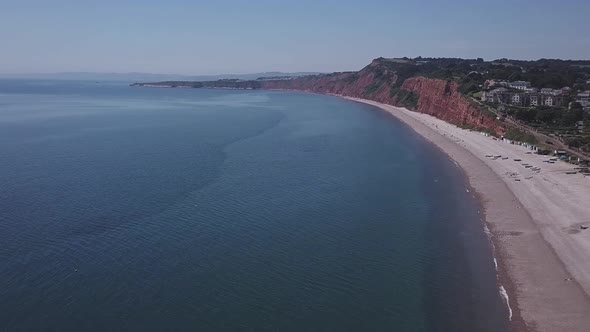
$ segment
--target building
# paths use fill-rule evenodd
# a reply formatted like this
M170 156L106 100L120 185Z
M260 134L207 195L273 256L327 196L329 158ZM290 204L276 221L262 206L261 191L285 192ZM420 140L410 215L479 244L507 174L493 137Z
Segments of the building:
M481 95L481 101L484 102L488 102L492 103L493 101L493 97L492 93L487 91L483 91Z
M486 102L493 103L505 104L509 103L511 96L507 89L505 88L499 88L489 91L484 91L482 94L481 100Z
M483 91L481 100L489 103L502 104L508 104L516 106L563 106L564 97L560 95L523 92L513 92L503 88L499 88L487 92ZM590 107L590 102L588 102L588 106Z
M543 88L539 93L535 92L531 93L528 93L528 104L525 104L525 106L542 106L540 105L549 106L562 106L564 102L564 98L562 94L562 90L556 90L548 88Z
M526 93L510 93L510 100L512 105L519 106L524 106L528 104L528 94Z
M510 82L508 83L508 87L515 89L522 90L526 90L530 88L531 86L530 82L524 81L513 81L515 82Z
M530 82L519 81L507 83L509 88L500 87L492 90L482 92L481 100L490 103L514 105L515 106L562 106L564 101L563 90L568 88L561 89L543 88L538 92L536 88L530 87ZM590 109L590 98L587 96L590 95L590 91L587 91L587 94L581 94L588 106ZM492 82L487 82L487 84L492 84ZM494 82L494 84L498 84L498 82Z
M543 95L543 105L548 106L556 106L554 105L556 101L554 99L552 95Z
M508 82L507 82L503 80L491 79L489 79L484 82L484 87L487 88L500 87L498 86L504 87L508 85Z
M575 101L579 103L584 107L590 106L590 91L583 91L585 92L578 93L576 96L576 97Z
M576 96L575 102L577 102L582 106L584 111L590 111L590 91L583 91L585 92L578 93Z
M551 95L555 95L555 96L563 94L565 88L566 89L570 89L566 87L562 89L543 88L542 88L540 92L544 94Z
M540 91L540 93L548 95L557 95L561 94L561 90L557 90L550 88L542 88Z
M565 87L567 88L560 89L544 88L540 89L540 92L537 96L535 103L531 103L532 106L537 106L541 105L548 106L562 106L564 101L563 95L565 91L570 88Z

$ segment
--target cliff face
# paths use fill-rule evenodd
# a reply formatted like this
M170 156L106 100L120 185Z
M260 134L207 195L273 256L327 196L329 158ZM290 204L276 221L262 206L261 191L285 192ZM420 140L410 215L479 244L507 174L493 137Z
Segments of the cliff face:
M357 72L335 73L331 74L303 77L286 81L269 81L263 83L263 88L268 89L278 89L307 91L328 94L336 94L346 96L369 99L390 104L395 104L395 98L392 97L391 90L391 86L395 85L397 81L397 76L394 71L380 68L380 63L375 59L370 65Z
M405 60L380 58L372 61L368 66L357 72L347 72L298 77L293 79L244 81L234 80L223 80L211 82L180 82L136 83L135 85L149 85L179 87L208 88L261 89L276 89L305 91L328 94L334 94L372 100L392 105L405 107L420 112L429 114L456 125L488 130L497 134L504 134L504 128L491 116L483 113L458 91L458 84L453 81L425 77L419 75L430 73L422 66L410 64Z
M398 72L383 65L383 60L377 59L368 66L357 72L338 73L297 78L292 80L262 82L261 89L279 89L305 91L340 95L368 99L396 106L401 106L431 115L456 125L488 130L497 134L504 134L504 127L495 121L494 117L484 114L465 97L458 92L458 83L441 79L429 78L421 76L406 78L399 76Z
M402 89L412 92L419 96L417 107L418 112L429 114L451 123L459 125L466 125L476 128L486 128L498 134L504 134L504 129L493 117L483 114L478 108L474 106L462 95L458 91L458 85L456 82L437 79L431 79L423 77L414 77L404 81L402 85Z

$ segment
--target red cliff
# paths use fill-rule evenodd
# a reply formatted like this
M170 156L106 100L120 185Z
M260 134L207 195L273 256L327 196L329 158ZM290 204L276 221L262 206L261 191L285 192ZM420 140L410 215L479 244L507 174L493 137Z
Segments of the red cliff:
M453 124L482 130L484 129L497 134L504 134L504 127L491 115L483 113L480 109L458 91L458 82L421 76L404 78L414 73L408 71L401 73L387 66L386 60L376 59L369 65L358 72L348 72L302 77L290 80L260 82L262 89L280 89L306 91L318 93L333 94L368 99L396 106L402 106L423 113L429 114Z
M428 114L457 125L473 127L474 128L487 129L498 134L502 134L505 130L492 116L484 114L478 107L473 105L469 100L458 92L458 85L456 82L422 77L413 77L404 81L402 85L402 89L412 92L419 96L417 107L417 111Z
M379 58L372 61L368 66L357 72L347 72L306 76L290 79L243 81L237 80L223 80L208 82L177 82L137 83L133 85L155 85L177 87L255 89L276 89L306 91L318 93L333 94L367 99L396 106L400 106L431 115L459 126L464 126L476 129L487 130L496 134L504 134L504 128L492 115L483 113L480 109L458 91L458 85L455 81L424 77L440 75L437 67L430 67L404 59L389 59Z

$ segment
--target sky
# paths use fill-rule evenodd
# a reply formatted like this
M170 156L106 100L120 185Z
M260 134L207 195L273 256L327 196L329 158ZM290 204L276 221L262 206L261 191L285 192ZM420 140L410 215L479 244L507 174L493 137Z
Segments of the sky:
M500 58L528 59L549 58L590 59L590 0L485 0L432 0L410 1L380 0L349 1L345 0L218 0L202 1L168 0L164 1L112 0L91 1L87 0L0 0L0 74L70 72L137 72L193 75L236 74L271 71L297 72L304 71L328 72L360 69L377 57L427 56L495 59Z

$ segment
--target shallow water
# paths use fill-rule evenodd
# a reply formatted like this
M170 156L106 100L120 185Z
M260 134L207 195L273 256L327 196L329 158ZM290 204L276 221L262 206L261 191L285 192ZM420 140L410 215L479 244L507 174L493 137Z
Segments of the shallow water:
M97 82L2 80L0 90L0 331L164 331L504 331L507 314L499 296L491 254L480 219L478 202L465 189L466 183L459 169L448 158L401 123L373 107L327 96L288 92L134 88L116 83Z

